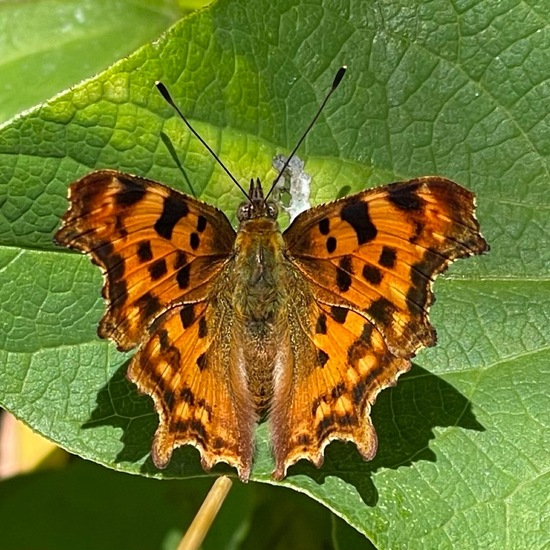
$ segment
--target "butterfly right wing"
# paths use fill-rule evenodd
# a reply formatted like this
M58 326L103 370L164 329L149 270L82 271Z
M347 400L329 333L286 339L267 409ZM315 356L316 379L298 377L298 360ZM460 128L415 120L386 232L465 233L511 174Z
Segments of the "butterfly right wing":
M432 281L456 259L482 253L488 249L475 216L475 201L472 193L449 180L434 176L393 184L359 193L309 210L299 215L283 235L295 282L292 295L299 298L291 303L289 321L294 344L291 356L285 357L287 368L281 371L272 404L272 430L276 462L275 477L281 479L290 465L305 457L318 466L322 463L324 447L333 439L353 441L365 459L373 458L376 448L376 436L370 416L370 409L380 391L396 383L398 376L410 368L410 360L421 348L435 344L435 331L429 321L429 308L433 300Z

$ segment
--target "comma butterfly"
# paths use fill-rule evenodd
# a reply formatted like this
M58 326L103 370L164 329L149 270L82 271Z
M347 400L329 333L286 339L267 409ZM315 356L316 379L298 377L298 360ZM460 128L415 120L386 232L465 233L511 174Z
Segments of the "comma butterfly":
M152 397L160 422L152 444L152 460L158 468L166 467L175 448L191 443L199 450L205 470L222 461L236 468L242 481L249 479L253 458L255 425L264 414L268 419L275 462L274 479L283 479L291 465L304 458L320 467L326 445L333 440L351 440L365 459L373 459L378 443L369 413L378 393L410 368L410 360L421 348L436 344L435 331L428 319L434 278L456 259L488 251L474 214L474 194L455 183L438 176L423 177L367 190L302 212L282 234L277 221L277 204L264 195L260 181L251 181L246 202L239 207L237 232L219 209L154 181L112 170L93 171L69 186L70 206L55 237L57 243L89 254L105 275L103 294L108 307L98 327L99 336L113 340L121 351L139 347L129 366L127 376L144 393ZM322 108L344 74L341 68Z

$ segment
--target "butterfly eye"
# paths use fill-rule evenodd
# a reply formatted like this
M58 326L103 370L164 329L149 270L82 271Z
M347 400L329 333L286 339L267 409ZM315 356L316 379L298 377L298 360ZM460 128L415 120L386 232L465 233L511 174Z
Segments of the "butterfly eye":
M251 218L252 210L252 204L248 202L246 203L242 203L239 207L237 213L237 217L240 222L247 220Z
M278 215L278 209L277 205L273 202L269 201L266 206L267 213L268 217L273 218L271 219L276 219Z

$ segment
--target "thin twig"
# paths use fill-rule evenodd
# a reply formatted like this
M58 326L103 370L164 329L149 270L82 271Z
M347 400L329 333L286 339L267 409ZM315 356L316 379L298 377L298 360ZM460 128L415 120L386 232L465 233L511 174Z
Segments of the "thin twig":
M221 476L214 482L201 507L197 513L186 533L180 542L176 550L198 550L207 534L232 485L232 480L226 476Z

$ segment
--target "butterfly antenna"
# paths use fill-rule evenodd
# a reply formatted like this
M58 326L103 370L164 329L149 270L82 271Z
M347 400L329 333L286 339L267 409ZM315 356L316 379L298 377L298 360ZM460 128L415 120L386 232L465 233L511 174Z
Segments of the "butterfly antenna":
M332 84L331 88L325 97L317 112L287 159L274 181L265 197L266 201L274 189L278 181L288 167L291 160L311 129L314 125L332 94L333 94L341 82L348 67L344 65L338 70Z
M210 153L231 179L247 198L249 201L251 200L248 194L217 155L208 144L197 132L191 125L175 103L163 82L157 81L155 84L158 90L165 100L176 112L185 124L193 134L203 145Z

